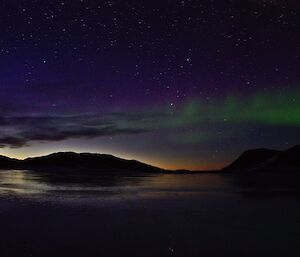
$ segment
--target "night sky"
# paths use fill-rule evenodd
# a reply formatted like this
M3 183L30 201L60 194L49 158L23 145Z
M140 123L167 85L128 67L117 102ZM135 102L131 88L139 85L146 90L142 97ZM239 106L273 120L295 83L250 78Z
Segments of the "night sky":
M263 147L283 149L300 143L300 4L295 0L224 0L196 1L190 0L137 1L113 0L109 1L73 0L64 1L40 0L1 0L0 5L0 154L18 158L41 155L59 151L93 152L108 153L125 158L136 159L165 168L213 169L222 167L235 158L243 151L250 148Z

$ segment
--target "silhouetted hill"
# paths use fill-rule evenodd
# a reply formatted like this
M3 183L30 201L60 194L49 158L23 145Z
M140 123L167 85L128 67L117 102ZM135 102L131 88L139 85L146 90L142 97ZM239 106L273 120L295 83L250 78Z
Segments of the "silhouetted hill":
M58 172L67 171L67 172L74 171L79 171L83 170L97 172L131 172L135 171L140 172L161 172L165 170L156 167L133 160L127 160L115 157L115 156L103 154L80 153L68 152L60 152L45 156L32 158L28 158L24 160L18 160L9 158L4 156L0 156L0 169L26 169L39 170L60 171Z
M285 151L282 151L274 161L269 165L271 168L282 169L286 168L293 169L300 169L300 145L293 147Z
M284 151L273 150L269 149L258 149L250 150L245 152L235 161L228 166L221 170L227 172L252 171L267 171L265 172L273 171L275 172L300 171L300 145L299 145Z
M10 158L5 156L1 156L0 154L0 167L4 169L13 168L15 167L19 164L19 160Z
M257 168L264 165L269 162L276 156L281 152L279 151L268 149L252 149L254 150L249 150L243 153L242 154L238 159L225 168L223 169L226 170L237 170L252 169Z

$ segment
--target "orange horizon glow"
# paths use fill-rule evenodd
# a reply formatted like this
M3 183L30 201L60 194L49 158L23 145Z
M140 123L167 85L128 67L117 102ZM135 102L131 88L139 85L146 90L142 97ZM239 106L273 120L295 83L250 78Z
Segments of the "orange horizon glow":
M66 149L60 149L56 151L46 151L40 151L34 152L29 154L28 151L18 151L15 149L11 150L11 151L3 149L0 154L7 157L20 160L48 155L53 153L62 152L88 153L95 154L105 154L112 155L119 158L130 160L134 160L157 167L168 170L179 170L202 171L209 171L218 170L226 166L228 163L207 163L204 161L200 161L203 163L201 164L187 160L180 160L174 161L174 159L168 160L169 159L164 160L160 160L157 158L151 158L143 156L133 156L133 155L120 152L121 153L112 153L96 151L85 151ZM181 163L183 164L178 164L178 162Z

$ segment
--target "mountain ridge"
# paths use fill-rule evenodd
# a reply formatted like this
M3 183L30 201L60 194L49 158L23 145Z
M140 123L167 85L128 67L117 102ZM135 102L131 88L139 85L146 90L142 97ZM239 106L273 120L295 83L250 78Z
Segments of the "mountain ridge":
M296 145L286 150L275 150L271 149L263 148L254 149L243 152L238 158L226 167L222 169L222 172L249 172L253 171L258 172L262 171L267 172L281 172L300 171L300 145Z
M0 155L0 169L18 169L41 170L46 170L53 171L51 170L66 171L76 171L83 170L97 172L130 172L134 171L149 172L162 172L166 170L157 167L134 160L130 160L124 159L107 154L89 153L61 152L56 152L48 155L37 157L31 157L21 160L11 158L4 156Z
M65 152L56 152L44 156L34 157L29 157L23 160L21 160L0 155L0 169L25 169L32 170L49 171L53 172L57 171L61 172L82 171L96 172L100 173L113 172L167 172L186 173L209 172L207 171L200 171L178 170L173 171L160 168L135 160L129 160L120 158L109 154ZM265 148L250 149L244 152L235 160L227 166L220 170L209 171L215 173L227 173L250 172L281 172L300 171L300 145L296 145L286 150L277 150Z

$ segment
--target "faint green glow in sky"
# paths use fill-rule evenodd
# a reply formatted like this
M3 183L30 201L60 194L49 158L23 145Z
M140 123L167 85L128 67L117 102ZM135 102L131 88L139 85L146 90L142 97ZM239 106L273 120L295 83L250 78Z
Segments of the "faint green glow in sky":
M300 124L300 90L288 91L257 92L249 96L233 94L218 98L204 99L188 99L184 103L173 106L149 108L140 111L134 119L121 119L116 121L121 128L143 128L149 132L139 134L94 138L90 139L84 138L70 139L62 141L42 142L32 142L27 146L16 149L12 148L2 148L0 154L18 158L48 154L52 152L63 151L92 152L109 153L129 159L137 159L155 165L171 169L181 168L200 169L219 168L230 161L243 150L247 149L248 145L240 143L248 139L255 138L257 134L249 134L254 129L259 132L262 130L274 133L275 128L292 128L296 131ZM263 143L263 137L257 140L257 146L264 147L269 146ZM284 129L284 133L274 137L278 139L288 137ZM221 150L216 151L216 145L224 146ZM240 145L231 145L233 138ZM229 145L232 152L226 152ZM294 139L291 143L298 144Z
M186 126L210 122L216 123L221 122L244 123L249 123L271 125L278 126L282 125L287 126L300 126L300 91L294 91L283 93L278 92L264 93L257 93L251 96L246 97L235 95L230 95L222 99L213 99L209 101L208 100L194 99L187 102L184 105L179 111L177 116L174 116L173 123L174 126Z

